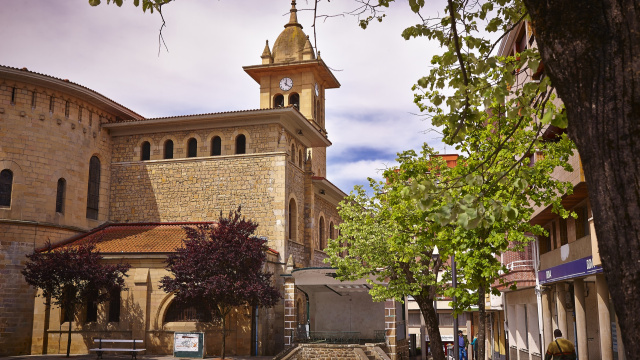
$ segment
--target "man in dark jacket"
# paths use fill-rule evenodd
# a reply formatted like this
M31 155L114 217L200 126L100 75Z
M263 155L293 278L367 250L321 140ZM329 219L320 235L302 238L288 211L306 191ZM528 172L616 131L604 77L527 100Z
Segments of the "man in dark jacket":
M575 347L569 340L562 338L562 332L557 328L554 332L555 341L551 342L548 346L545 356L545 360L575 360L576 356Z

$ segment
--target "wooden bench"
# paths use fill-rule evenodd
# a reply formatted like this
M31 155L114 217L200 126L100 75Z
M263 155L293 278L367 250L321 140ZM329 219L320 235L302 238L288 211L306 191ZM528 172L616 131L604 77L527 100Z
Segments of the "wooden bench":
M97 354L97 359L102 359L103 352L131 352L132 358L137 360L136 354L140 352L145 351L145 349L136 348L136 343L143 343L143 340L138 340L116 339L111 339L95 338L94 341L99 344L98 348L88 349L91 351L95 351ZM132 343L132 348L104 348L102 343Z

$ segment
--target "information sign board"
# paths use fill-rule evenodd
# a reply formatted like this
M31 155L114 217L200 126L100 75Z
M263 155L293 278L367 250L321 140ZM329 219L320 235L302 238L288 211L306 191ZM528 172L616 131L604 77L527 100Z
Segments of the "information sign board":
M174 357L189 358L204 358L204 333L186 333L174 332Z

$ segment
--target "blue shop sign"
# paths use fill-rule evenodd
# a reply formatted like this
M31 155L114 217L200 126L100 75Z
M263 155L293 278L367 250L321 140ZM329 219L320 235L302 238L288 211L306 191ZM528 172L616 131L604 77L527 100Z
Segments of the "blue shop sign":
M581 277L598 273L602 273L602 267L593 265L592 255L584 258L569 262L544 270L539 270L538 275L539 283L543 284L555 282L578 277Z

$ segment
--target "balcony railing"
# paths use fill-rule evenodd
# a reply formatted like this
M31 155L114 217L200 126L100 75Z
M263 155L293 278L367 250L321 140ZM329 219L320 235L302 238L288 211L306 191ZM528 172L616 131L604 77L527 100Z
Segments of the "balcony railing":
M514 261L506 265L507 269L510 271L516 271L514 270L523 271L529 270L533 271L534 269L534 264L533 260L520 260L518 261Z

